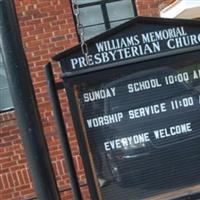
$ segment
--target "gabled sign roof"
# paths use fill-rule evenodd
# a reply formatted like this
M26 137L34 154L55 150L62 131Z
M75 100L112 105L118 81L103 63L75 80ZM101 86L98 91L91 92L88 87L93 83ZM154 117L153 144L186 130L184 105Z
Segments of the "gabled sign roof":
M61 62L61 66L64 73L69 76L77 73L84 73L90 71L113 67L123 64L124 62L129 63L133 63L149 59L183 53L191 51L200 50L200 21L196 20L184 20L142 17L136 17L130 21L93 38L87 41L89 53L88 57L89 63L87 64L85 56L82 54L80 44L70 49L64 51L54 56L53 59Z

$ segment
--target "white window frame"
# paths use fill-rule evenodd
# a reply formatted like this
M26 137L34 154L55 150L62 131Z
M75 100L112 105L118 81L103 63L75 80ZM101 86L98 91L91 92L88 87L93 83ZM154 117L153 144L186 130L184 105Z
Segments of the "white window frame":
M200 1L198 0L176 0L175 2L171 4L167 7L162 10L161 9L160 15L161 17L166 18L178 18L191 19L200 18Z

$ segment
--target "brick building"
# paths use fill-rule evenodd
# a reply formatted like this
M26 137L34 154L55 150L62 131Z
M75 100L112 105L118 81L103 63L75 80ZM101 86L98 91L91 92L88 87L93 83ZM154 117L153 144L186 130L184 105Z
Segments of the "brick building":
M52 163L54 168L57 182L62 199L72 199L70 183L66 169L53 115L52 109L47 90L47 85L44 73L44 65L57 53L74 46L79 43L76 24L72 9L72 5L70 0L14 0L23 41L24 48L28 61L39 109ZM0 83L0 200L27 200L36 198L22 143L18 126L16 120L15 114L10 97L5 77L2 60L0 58L0 72L4 77ZM182 1L166 0L136 0L125 1L112 1L113 8L117 9L117 3L120 3L121 12L111 14L112 6L110 12L107 6L106 12L101 10L97 11L99 4L95 3L91 6L88 2L98 2L99 1L80 1L80 15L82 15L82 23L85 27L86 39L128 20L137 15L141 16L174 17L190 18L190 12L180 4ZM82 193L85 200L90 199L81 158L68 106L65 92L60 90L59 95L62 104L62 108L70 140L71 149L79 178ZM56 78L59 80L60 70L54 62ZM199 18L197 10L193 8L190 9L194 15L193 18ZM102 16L91 19L90 15L94 14L94 10ZM109 16L113 16L113 20L109 20ZM179 7L183 10L178 14ZM98 21L101 17L103 21ZM90 20L90 26L87 20ZM104 12L103 16L101 12Z

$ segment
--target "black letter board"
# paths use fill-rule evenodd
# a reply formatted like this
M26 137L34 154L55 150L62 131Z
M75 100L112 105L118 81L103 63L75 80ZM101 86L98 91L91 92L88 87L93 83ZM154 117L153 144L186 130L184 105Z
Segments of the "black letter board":
M175 198L189 192L197 192L200 188L200 122L200 42L200 22L196 20L180 20L153 18L137 17L131 21L98 36L88 41L89 55L88 65L79 45L57 55L53 58L61 63L65 88L68 96L81 154L82 155L92 199L116 200L155 199ZM101 178L107 180L101 188L99 183Z

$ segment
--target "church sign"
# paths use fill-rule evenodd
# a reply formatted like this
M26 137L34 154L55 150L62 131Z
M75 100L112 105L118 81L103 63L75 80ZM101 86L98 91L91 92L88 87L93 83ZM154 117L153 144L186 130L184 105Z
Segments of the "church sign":
M131 21L98 36L88 41L88 62L78 46L57 55L53 58L61 63L62 73L79 144L81 154L92 199L112 200L119 199L127 200L144 199L169 199L181 196L189 191L196 194L200 187L199 175L200 163L200 122L200 42L200 22L193 20L179 20L138 17Z
M162 52L184 48L190 46L196 46L200 44L200 33L194 34L196 33L189 33L186 28L182 26L178 27L171 27L161 30L157 31L153 31L145 33L130 34L126 36L122 36L114 38L110 40L107 40L95 43L95 51L89 55L89 61L88 66L85 58L83 55L79 57L73 58L70 59L70 63L72 70L99 65L108 64L106 63L116 62L133 58L156 54Z

